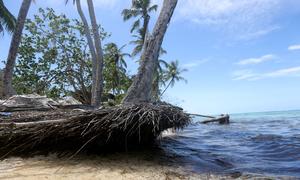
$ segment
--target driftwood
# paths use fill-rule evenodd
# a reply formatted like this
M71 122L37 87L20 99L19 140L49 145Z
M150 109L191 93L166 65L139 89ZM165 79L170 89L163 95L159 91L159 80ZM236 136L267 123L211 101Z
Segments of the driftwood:
M34 118L27 122L29 118L24 116L24 121L20 118L6 120L0 122L0 155L4 157L11 154L30 154L38 151L43 152L66 150L95 151L103 150L103 148L114 147L114 149L125 150L131 147L152 144L162 131L171 128L182 128L189 124L190 120L190 116L186 114L180 109L174 106L167 104L130 104L102 109L94 111L67 113L61 116L57 116L49 114L49 119L47 119L48 115L34 122ZM54 114L57 112L52 110Z
M189 115L194 116L202 117L209 118L216 118L214 116L204 115L198 114L188 113Z
M216 117L208 120L203 121L200 123L205 124L209 123L218 122L220 124L228 124L230 123L229 118L230 120L230 116L228 115L221 115L220 117Z
M208 118L211 118L209 119L201 122L199 123L205 124L217 122L220 124L229 124L230 122L230 117L227 113L227 115L223 115L222 113L222 115L218 117L206 115L196 114L188 113L188 115L193 116Z

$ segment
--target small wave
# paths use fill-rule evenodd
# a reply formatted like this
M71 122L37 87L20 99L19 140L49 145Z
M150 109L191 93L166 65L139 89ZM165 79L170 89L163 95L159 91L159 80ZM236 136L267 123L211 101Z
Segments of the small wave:
M208 125L198 124L194 124L179 132L174 136L169 136L163 140L163 149L172 152L180 157L179 161L183 161L187 164L200 171L218 171L227 172L238 171L244 173L254 173L276 175L286 175L300 178L300 136L299 132L300 124L300 110L298 116L285 113L281 114L277 112L274 116L270 113L267 116L259 114L254 114L250 116L241 116L232 118L233 123L227 126L222 126L215 124ZM177 163L182 165L182 162Z
M251 137L251 140L258 141L274 141L281 140L283 137L279 135L269 134L260 134L254 137Z

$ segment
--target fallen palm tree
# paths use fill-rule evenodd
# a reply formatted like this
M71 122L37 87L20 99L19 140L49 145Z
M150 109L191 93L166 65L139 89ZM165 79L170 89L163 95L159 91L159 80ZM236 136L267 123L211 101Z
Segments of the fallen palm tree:
M153 143L155 139L159 136L162 131L171 128L179 129L185 127L190 121L190 117L179 108L168 104L142 104L130 104L101 109L94 111L75 112L65 113L55 116L56 110L44 116L35 116L35 118L26 117L6 119L5 122L1 121L0 126L0 151L3 157L11 154L30 153L40 151L44 152L57 151L69 149L80 151L87 150L99 151L103 148L110 147L116 147L126 149L132 146L137 146Z

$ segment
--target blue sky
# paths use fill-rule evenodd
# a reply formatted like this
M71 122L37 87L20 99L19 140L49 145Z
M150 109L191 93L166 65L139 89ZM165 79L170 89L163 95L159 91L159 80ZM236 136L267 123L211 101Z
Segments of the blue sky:
M262 111L300 109L300 0L180 0L162 46L169 52L162 58L168 61L178 59L182 67L186 68L190 71L183 74L189 83L177 83L172 89L168 90L163 99L179 105L191 112L200 113L228 113ZM131 0L94 0L98 22L104 27L106 31L111 32L113 36L108 40L116 42L121 46L133 39L129 31L131 22L123 22L120 14L123 8L129 8ZM36 13L38 7L52 7L58 12L62 12L73 18L78 18L77 11L71 3L65 7L63 0L37 0L30 8L29 17ZM6 33L0 40L0 60L6 60L11 37ZM7 6L16 16L22 0L3 0ZM129 66L132 73L136 72L137 65L134 60L127 59ZM152 27L158 13L152 15ZM161 6L162 1L158 0L152 0ZM128 45L126 51L131 52L132 47Z

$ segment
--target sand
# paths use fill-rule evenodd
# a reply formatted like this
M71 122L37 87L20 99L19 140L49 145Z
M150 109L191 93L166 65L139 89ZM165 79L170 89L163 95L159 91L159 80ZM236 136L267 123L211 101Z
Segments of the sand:
M184 170L185 169L179 166L169 165L165 163L161 163L150 156L143 156L131 154L132 155L124 155L113 154L115 155L87 156L83 156L72 158L74 159L59 158L55 155L45 156L37 156L29 158L11 157L0 161L0 179L32 180L37 179L37 180L50 179L57 180L64 179L82 179L86 180L93 179L104 179L121 180L130 179L134 180L155 179L167 180L186 179L232 179L229 177L207 174L199 174Z

